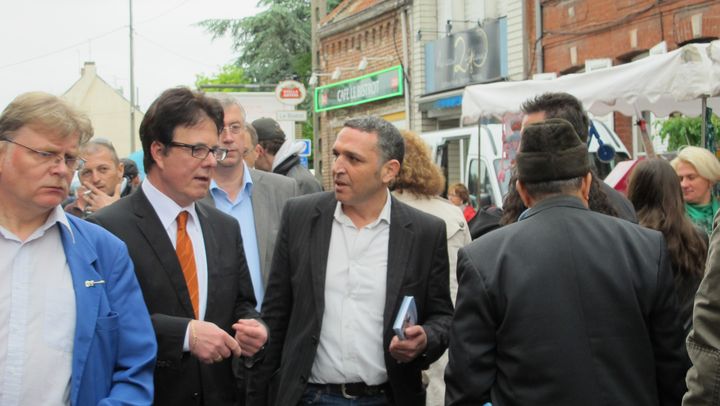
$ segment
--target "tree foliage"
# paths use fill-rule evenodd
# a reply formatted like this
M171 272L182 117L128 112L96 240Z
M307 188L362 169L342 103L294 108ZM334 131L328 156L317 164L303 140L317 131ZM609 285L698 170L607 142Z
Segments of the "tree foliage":
M257 5L265 10L255 15L236 20L228 19L205 20L200 23L214 38L231 37L233 50L240 55L234 63L243 69L246 76L254 83L274 83L297 75L303 81L310 75L311 67L310 0L260 0Z
M195 87L199 89L203 86L212 85L226 85L230 84L234 85L241 84L248 84L249 80L245 76L244 71L242 68L235 65L226 65L221 68L220 72L212 74L208 76L201 74L196 75ZM230 88L222 88L217 88L207 89L214 92L232 92L245 91L244 89Z
M698 146L705 147L701 145L701 134L702 122L700 117L675 116L663 121L658 130L659 135L663 141L668 140L668 148L673 151L687 145ZM717 115L713 114L711 119L715 130L715 140L720 146L720 138L718 135L718 129L720 129L720 119Z

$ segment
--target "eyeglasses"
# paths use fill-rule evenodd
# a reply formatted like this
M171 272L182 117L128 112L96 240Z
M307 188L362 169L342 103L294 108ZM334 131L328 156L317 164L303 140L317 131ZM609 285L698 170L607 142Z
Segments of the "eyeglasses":
M244 127L241 124L235 123L228 126L223 127L221 132L224 131L228 131L233 134L238 135L236 134L240 134Z
M0 141L5 141L22 147L36 154L35 156L44 164L50 163L53 165L57 165L64 161L69 170L74 171L82 168L85 162L82 158L69 156L64 156L56 153L45 151L41 151L22 144L10 139L5 136L1 136Z
M227 149L216 146L211 148L206 145L200 144L195 145L176 142L171 142L165 145L170 146L187 148L191 149L191 154L194 158L201 159L201 160L206 159L211 152L217 161L222 161L226 158L228 151Z

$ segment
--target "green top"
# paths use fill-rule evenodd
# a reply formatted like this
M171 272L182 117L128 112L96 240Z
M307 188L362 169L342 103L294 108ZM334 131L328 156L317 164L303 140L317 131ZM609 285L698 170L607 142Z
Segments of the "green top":
M685 205L686 212L693 223L705 230L708 236L712 233L713 221L715 215L720 207L720 204L716 198L711 196L711 202L706 205L698 205L687 203Z

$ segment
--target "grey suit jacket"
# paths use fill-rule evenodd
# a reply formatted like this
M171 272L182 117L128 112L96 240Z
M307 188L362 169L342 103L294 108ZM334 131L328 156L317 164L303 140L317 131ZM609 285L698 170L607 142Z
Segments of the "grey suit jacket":
M154 376L155 388L155 405L203 404L208 405L235 405L238 397L230 359L209 365L202 364L187 352L183 352L183 344L188 324L194 314L184 277L174 248L155 211L140 188L137 192L99 211L88 219L102 226L126 243L150 314L158 344L157 362ZM242 242L237 222L231 217L212 207L197 203L196 208L204 239L208 273L205 321L212 322L233 336L232 324L240 318L255 318L259 316L255 309L256 302L242 247Z
M283 208L288 199L299 195L298 183L293 179L288 177L267 172L249 169L250 176L253 182L253 186L251 198L260 262L261 271L264 286L267 286L271 263ZM210 193L201 201L215 207L213 195Z
M263 363L257 366L253 380L248 389L248 405L296 405L300 399L310 374L317 350L324 310L324 285L334 212L337 202L332 192L307 195L289 200L284 210L263 308L264 319L269 327L269 338ZM390 392L396 406L425 405L425 393L421 380L421 370L441 356L447 346L448 328L453 311L449 293L447 245L445 226L442 220L413 208L392 197L387 272L386 298L383 316L384 323L382 332L385 362L389 380ZM418 324L422 325L427 335L427 352L411 362L400 364L389 355L388 348L393 335L392 324L405 294L415 296L419 318Z

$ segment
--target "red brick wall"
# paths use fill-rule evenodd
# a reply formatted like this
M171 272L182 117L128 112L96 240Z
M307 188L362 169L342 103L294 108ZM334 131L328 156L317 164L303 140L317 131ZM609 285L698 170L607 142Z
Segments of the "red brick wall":
M614 65L628 62L633 56L643 52L663 40L667 41L668 50L674 49L693 39L691 20L693 15L702 13L702 38L720 38L720 0L683 0L658 2L651 0L542 0L543 18L543 59L545 72L567 73L583 68L586 59L611 58ZM632 152L631 121L616 114L616 130L626 144L627 149ZM534 0L527 0L529 44L534 44ZM528 46L528 61L534 61L534 46ZM637 33L637 43L634 48L631 43L631 33L634 29ZM571 47L576 47L577 59L574 65L571 60ZM536 71L534 63L530 71Z
M332 73L337 67L353 69L344 71L338 82L401 64L403 48L402 29L397 10L393 10L383 15L361 24L349 30L320 39L320 48L321 70L326 73ZM398 97L320 113L319 128L314 132L318 135L316 156L322 161L316 163L316 169L321 172L323 185L327 191L331 185L332 148L336 136L344 121L350 118L366 115L384 115L404 110L404 97ZM371 60L364 71L355 70L363 57L387 57L387 60ZM328 76L321 76L318 85L326 85L335 82Z

